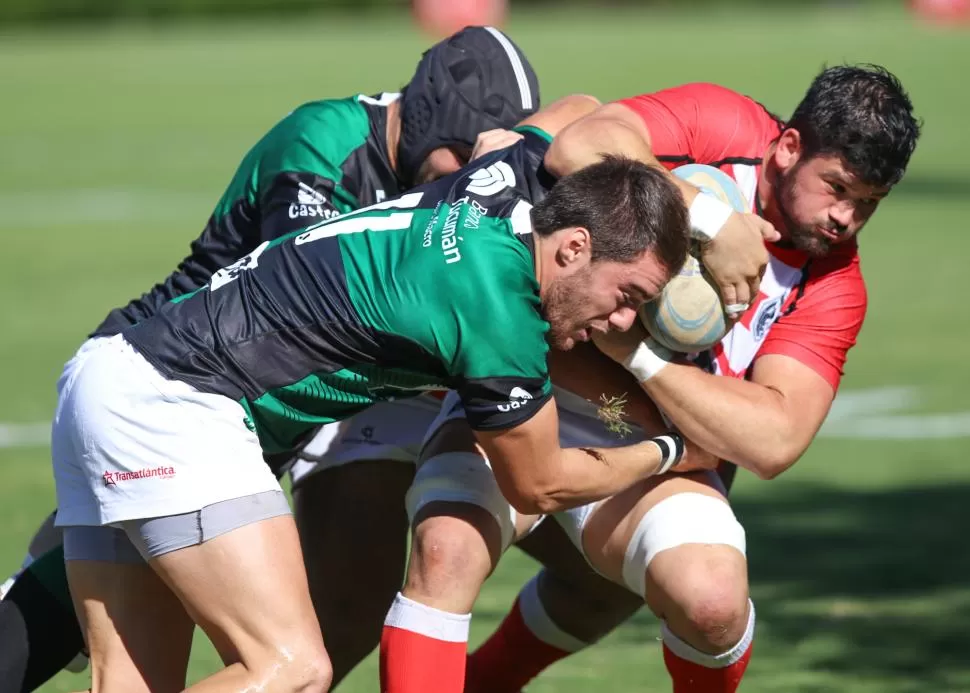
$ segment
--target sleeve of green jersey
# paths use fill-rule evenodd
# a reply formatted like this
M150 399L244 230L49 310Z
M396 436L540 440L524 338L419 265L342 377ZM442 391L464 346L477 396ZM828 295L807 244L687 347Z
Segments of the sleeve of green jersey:
M287 233L354 210L360 206L359 200L343 186L344 164L357 148L365 143L369 132L369 121L365 110L353 99L311 102L296 109L276 125L259 144L252 180L256 190L263 240L271 240Z
M547 148L551 143L553 139L553 136L540 128L529 125L523 125L513 128L513 131L522 134L525 139L528 140L535 137L543 143L543 148Z
M464 322L457 355L458 391L470 425L477 430L499 430L513 427L530 419L552 396L546 361L548 348L546 340L547 324L541 316L538 287L535 282L531 257L523 244L517 262L500 269L493 264L477 284L476 308L473 315Z

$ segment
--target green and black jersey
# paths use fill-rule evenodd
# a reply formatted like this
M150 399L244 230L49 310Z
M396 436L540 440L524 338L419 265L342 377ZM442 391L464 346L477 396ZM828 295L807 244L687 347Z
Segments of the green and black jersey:
M199 238L192 243L190 254L169 277L138 299L111 312L92 336L110 336L154 314L164 303L208 284L213 273L253 251L257 246L322 219L328 219L399 195L402 190L389 161L386 138L387 108L399 95L383 94L376 98L361 95L340 100L325 100L308 103L294 110L275 126L247 153Z
M154 316L124 331L125 338L165 376L181 380L200 390L221 394L243 403L267 453L285 452L299 445L314 427L350 416L381 400L412 396L429 389L454 389L460 394L472 427L482 430L506 429L530 418L550 397L545 338L548 327L541 314L530 216L531 204L545 195L551 182L541 165L549 137L539 131L526 129L524 139L510 148L487 155L456 173L395 198L259 245L251 254L214 274L209 285L166 305Z

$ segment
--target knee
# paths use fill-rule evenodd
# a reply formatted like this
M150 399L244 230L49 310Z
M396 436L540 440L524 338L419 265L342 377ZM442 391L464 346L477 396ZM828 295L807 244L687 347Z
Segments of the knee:
M484 509L468 504L456 504L447 515L434 515L420 519L415 528L408 574L408 584L412 587L420 586L431 593L454 584L470 584L483 581L491 570L493 563L489 544L498 544L498 529L490 515Z
M326 693L330 688L333 678L332 665L326 652L321 648L309 649L298 652L280 648L273 660L262 668L261 674L257 678L273 689L295 693ZM274 681L279 688L269 682Z
M694 565L694 569L684 576L676 610L682 612L686 627L693 631L709 651L725 651L731 648L743 637L747 624L749 603L747 579L744 560L740 555L732 555L727 551L720 551L725 556L710 556Z

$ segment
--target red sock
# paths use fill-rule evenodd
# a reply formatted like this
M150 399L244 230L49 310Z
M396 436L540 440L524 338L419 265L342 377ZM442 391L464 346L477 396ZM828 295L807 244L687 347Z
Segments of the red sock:
M561 631L549 618L539 600L535 577L522 591L505 619L485 643L468 658L465 693L517 693L531 680L554 663L587 645ZM550 644L550 640L565 646L560 647Z
M747 629L741 641L730 651L721 655L711 655L700 652L678 638L665 627L663 635L664 644L663 649L665 665L673 681L673 693L735 693L738 689L750 659L753 643L754 611L751 606Z
M673 681L673 693L736 693L749 661L752 649L752 643L748 646L741 658L726 667L718 668L709 668L700 664L678 657L665 644L663 650L666 667Z
M470 614L453 614L422 605L398 594L388 614L382 634L380 650L380 676L382 693L462 693L464 685L465 665Z

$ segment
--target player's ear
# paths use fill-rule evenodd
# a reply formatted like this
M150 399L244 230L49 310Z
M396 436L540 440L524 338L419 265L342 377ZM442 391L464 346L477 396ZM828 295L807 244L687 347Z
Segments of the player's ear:
M591 239L589 231L583 227L572 227L561 231L561 238L557 252L557 262L564 267L569 266L579 267L591 259Z
M800 158L802 153L802 139L800 133L796 130L792 128L787 128L780 136L774 154L775 164L780 171L786 171L796 164Z

